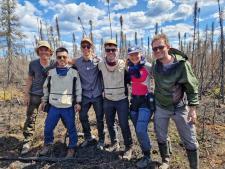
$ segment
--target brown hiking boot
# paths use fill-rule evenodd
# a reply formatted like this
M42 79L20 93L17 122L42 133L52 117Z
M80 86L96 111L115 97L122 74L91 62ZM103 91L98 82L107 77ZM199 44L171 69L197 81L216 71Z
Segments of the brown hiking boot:
M73 158L75 154L75 150L72 148L70 148L67 150L67 154L65 158Z

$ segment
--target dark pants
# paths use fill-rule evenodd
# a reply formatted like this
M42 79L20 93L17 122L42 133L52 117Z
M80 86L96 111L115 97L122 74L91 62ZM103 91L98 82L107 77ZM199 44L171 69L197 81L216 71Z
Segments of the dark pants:
M104 109L106 120L107 125L109 133L111 139L111 143L114 143L118 141L117 130L115 124L115 119L116 111L118 117L119 123L122 133L123 138L124 140L124 144L126 147L130 147L132 145L132 141L131 134L128 122L129 106L128 99L126 98L118 101L113 101L106 99L104 99Z
M32 141L34 132L35 130L35 125L36 119L38 112L38 108L41 102L41 96L34 95L30 95L30 99L29 104L27 108L26 116L26 120L24 124L24 127L23 131L24 139L25 142L29 142Z
M94 98L90 98L83 96L82 95L82 100L81 111L79 114L79 116L82 126L85 138L85 139L89 139L91 137L91 133L90 124L88 118L88 112L92 104L96 115L97 122L97 126L98 132L99 140L104 141L105 134L104 133L104 124L103 120L104 116L103 107L103 100L102 96L101 96Z
M69 137L69 143L68 148L75 148L77 144L77 134L75 126L75 115L73 106L69 108L57 108L53 106L51 106L46 119L45 122L44 137L45 144L53 144L54 136L53 132L60 118L63 119L63 120L68 131Z

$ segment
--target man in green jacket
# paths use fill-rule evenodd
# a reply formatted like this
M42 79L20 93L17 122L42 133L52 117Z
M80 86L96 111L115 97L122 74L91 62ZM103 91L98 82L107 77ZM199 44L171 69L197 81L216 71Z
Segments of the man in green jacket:
M155 80L155 87L156 109L154 119L154 125L160 153L162 158L162 164L159 168L164 169L169 167L170 147L168 136L168 127L170 118L172 118L174 121L181 139L186 149L187 154L191 169L199 169L199 154L198 147L199 147L196 136L196 131L195 124L197 116L196 113L196 107L199 103L198 98L198 81L195 76L193 72L190 63L186 60L188 59L186 55L179 51L170 47L168 39L165 34L159 34L154 37L152 41L152 46L153 54L156 60L153 64L153 73Z

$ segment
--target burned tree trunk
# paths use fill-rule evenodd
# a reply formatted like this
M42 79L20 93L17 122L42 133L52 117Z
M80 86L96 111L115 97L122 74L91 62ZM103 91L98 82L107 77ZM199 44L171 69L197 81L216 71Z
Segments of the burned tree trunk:
M196 30L197 16L197 10L198 6L197 8L198 5L196 0L194 7L194 32L193 37L192 52L192 57L191 62L193 66L194 62L194 58L195 46L195 42Z
M218 0L219 16L220 21L221 37L221 42L220 46L221 54L221 70L220 68L221 76L220 92L220 93L222 97L222 102L225 103L224 92L224 40L223 25L223 11L221 11L220 1Z

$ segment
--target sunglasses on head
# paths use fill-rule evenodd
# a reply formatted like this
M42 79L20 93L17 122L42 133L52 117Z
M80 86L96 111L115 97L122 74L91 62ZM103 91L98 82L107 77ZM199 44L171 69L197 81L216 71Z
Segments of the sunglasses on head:
M116 52L116 48L107 48L106 47L105 52Z
M159 50L162 50L166 47L162 45L160 46L159 46L152 48L153 52L155 52Z
M91 47L91 45L81 45L81 46L84 50L85 48L90 49Z
M64 60L68 57L66 56L58 56L55 58L59 59L63 59Z

